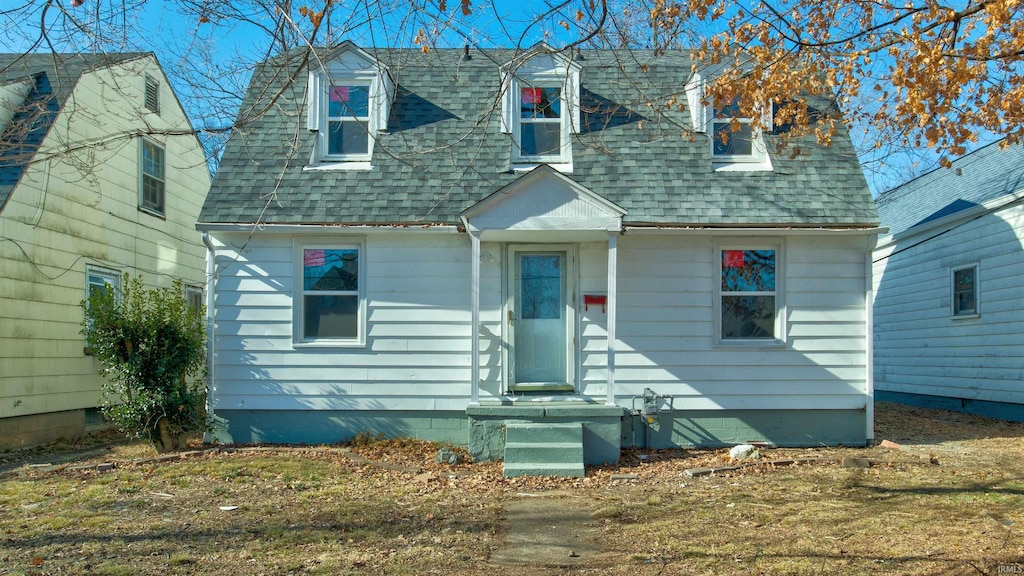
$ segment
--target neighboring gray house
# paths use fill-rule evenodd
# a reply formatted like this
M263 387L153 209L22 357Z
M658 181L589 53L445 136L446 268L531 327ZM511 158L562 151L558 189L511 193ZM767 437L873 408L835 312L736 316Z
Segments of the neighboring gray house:
M953 162L952 168L936 170L878 196L876 203L883 225L889 227L889 235L881 239L875 253L875 285L874 318L875 351L874 368L878 399L972 412L1006 419L1024 420L1024 194L1024 146L991 144Z
M316 55L292 51L258 67L198 224L209 236L216 278L211 407L220 421L219 438L236 442L334 442L367 431L468 444L475 458L505 458L507 473L581 473L584 462L615 462L622 446L719 446L755 440L783 445L863 444L873 436L870 363L870 256L878 230L875 209L851 144L844 134L828 149L807 140L780 152L775 134L752 133L746 118L728 141L710 137L734 125L727 106L702 105L704 79L684 54L595 50L569 55L539 45L529 50L365 50L348 43ZM553 464L554 454L575 455L575 464Z

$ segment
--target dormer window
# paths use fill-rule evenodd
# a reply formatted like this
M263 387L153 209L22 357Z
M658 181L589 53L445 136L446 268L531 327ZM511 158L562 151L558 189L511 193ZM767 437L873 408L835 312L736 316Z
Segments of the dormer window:
M772 163L766 149L764 135L760 130L754 129L752 117L741 115L737 97L727 101L719 101L706 94L706 81L698 72L689 81L686 88L694 131L708 134L711 161L715 171L772 171ZM764 126L772 126L770 107L766 107L765 117L760 124Z
M528 169L537 164L548 164L560 170L569 171L572 163L571 135L579 130L580 112L580 65L542 43L532 48L523 55L502 67L502 132L510 134L512 142L511 159L513 169Z
M712 156L715 161L723 161L744 162L760 160L753 135L750 117L741 116L738 104L738 98L731 101L723 104L716 102L712 108L713 112L711 121L713 138L711 142Z
M368 83L364 84L346 84L330 85L328 95L328 129L326 137L326 159L358 159L369 160L372 146L369 130L370 118L369 114L370 88Z
M308 94L308 129L317 133L316 143L310 161L309 169L369 169L376 140L385 134L394 93L394 84L386 68L370 55L350 42L345 42L327 59L325 66L310 71Z

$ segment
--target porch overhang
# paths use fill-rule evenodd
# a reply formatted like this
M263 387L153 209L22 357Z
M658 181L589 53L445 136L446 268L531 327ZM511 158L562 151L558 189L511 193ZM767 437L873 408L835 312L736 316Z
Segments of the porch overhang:
M606 313L607 317L608 372L605 403L610 406L615 404L614 386L617 256L617 243L625 210L549 166L542 165L464 210L460 215L471 242L471 383L470 406L480 406L480 274L481 242L556 243L607 242L608 252ZM502 335L504 340L506 328L503 324Z
M527 236L531 242L543 242L605 240L609 232L621 232L625 210L574 181L569 177L546 165L541 165L513 182L496 191L459 214L469 233L477 236L483 241L521 241Z

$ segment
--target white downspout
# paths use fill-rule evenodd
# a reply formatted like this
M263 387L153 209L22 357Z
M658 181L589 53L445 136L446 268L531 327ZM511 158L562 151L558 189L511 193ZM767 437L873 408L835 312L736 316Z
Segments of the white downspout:
M865 304L866 322L866 382L865 387L867 444L872 444L874 440L874 392L873 369L873 250L877 240L877 235L870 235L866 243L867 247L865 259L866 273L866 300Z
M609 233L608 244L607 300L606 304L607 308L606 318L607 322L607 364L606 405L615 405L615 393L614 388L616 325L617 275L617 241L618 231Z
M202 240L207 249L206 270L206 338L207 356L206 360L207 378L207 396L206 403L207 417L212 420L214 416L215 396L216 389L215 384L215 366L214 357L215 353L214 314L215 264L216 252L208 232L203 231ZM212 437L208 431L204 436L204 442L212 442Z

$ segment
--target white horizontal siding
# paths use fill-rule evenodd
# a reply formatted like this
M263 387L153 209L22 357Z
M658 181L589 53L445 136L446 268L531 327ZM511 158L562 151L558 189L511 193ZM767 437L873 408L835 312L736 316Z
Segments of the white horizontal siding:
M262 409L312 408L349 409L354 408L393 409L447 406L441 399L449 398L463 409L469 394L470 367L469 244L467 236L371 236L365 240L365 276L361 278L367 298L366 345L353 347L305 347L293 345L293 300L296 251L291 237L283 235L255 236L237 261L233 250L219 250L216 304L216 407ZM500 289L500 269L484 272L482 282L489 290ZM498 345L481 338L482 353L492 356ZM483 322L495 322L499 319L493 310L482 315ZM360 242L364 239L338 236L336 243ZM230 235L220 235L217 240L231 244L237 240ZM495 358L484 358L483 369L495 364Z
M785 305L787 330L784 345L749 348L717 345L713 303L715 282L714 237L628 235L619 240L618 314L615 392L619 403L626 406L646 388L676 397L676 409L807 408L863 408L866 399L865 266L865 239L854 237L827 239L796 236L784 239L783 266L779 273L787 290L781 296ZM582 328L582 377L585 391L596 396L604 393L607 361L604 325L585 323ZM584 278L587 265L599 265L598 258L607 258L602 249L591 259L583 258Z
M955 227L941 235L931 238L937 231L921 236L907 238L876 252L874 318L876 388L880 390L1002 402L1024 403L1024 250L1024 208L1018 204ZM951 267L978 263L979 317L955 319L951 317Z
M216 316L217 321L216 400L217 408L282 409L287 408L462 409L469 400L471 332L469 302L470 250L467 236L420 235L366 237L367 346L338 348L296 347L292 341L293 245L290 236L261 235L249 242L240 258L219 271ZM698 409L785 408L863 408L866 399L864 239L785 239L786 329L784 345L749 348L715 346L713 237L625 236L620 239L619 254L616 398L624 407L646 387L678 397L677 407ZM607 244L585 243L578 245L578 366L581 393L603 399L607 372L606 312L598 306L583 310L582 296L607 292ZM504 281L503 244L481 244L481 396L485 399L500 394ZM221 268L236 255L225 248L218 261ZM239 245L243 239L221 234L218 240Z

